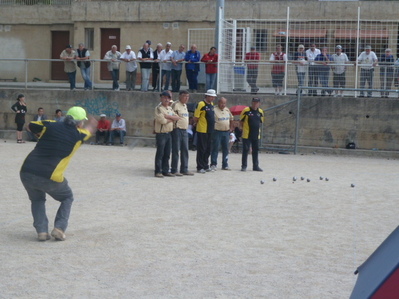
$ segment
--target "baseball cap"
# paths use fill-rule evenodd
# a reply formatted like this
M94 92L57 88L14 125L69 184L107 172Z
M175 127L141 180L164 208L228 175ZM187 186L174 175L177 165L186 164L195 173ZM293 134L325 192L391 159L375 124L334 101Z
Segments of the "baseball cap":
M69 44L65 47L68 48L73 48L72 45Z
M371 47L372 46L368 45L364 47L366 48L364 49L370 49L371 51Z
M388 48L384 51L386 52L390 52L393 51L389 48Z
M342 49L342 46L341 45L337 45L336 48L337 49Z
M106 115L105 114L101 114L100 117L106 117Z
M304 45L301 44L297 47L300 48L304 49L305 48Z
M131 46L129 45L128 44L125 48L126 50L129 49L131 50Z
M116 113L116 117L121 117L121 114L120 113Z
M73 119L78 121L83 120L87 120L86 112L82 107L74 106L69 109L66 115L69 115L73 117Z
M260 102L260 99L258 98L254 98L253 97L252 102Z
M167 42L166 45L173 45L169 42Z
M170 93L166 91L165 91L160 94L161 98L162 96L166 96L170 98L171 98Z

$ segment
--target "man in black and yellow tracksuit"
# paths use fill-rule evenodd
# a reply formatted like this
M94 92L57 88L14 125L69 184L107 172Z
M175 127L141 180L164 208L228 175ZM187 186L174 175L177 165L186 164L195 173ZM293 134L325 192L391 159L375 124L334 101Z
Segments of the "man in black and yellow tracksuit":
M67 227L72 203L74 199L72 191L64 177L64 173L73 155L85 140L89 139L96 129L97 122L95 119L91 119L85 128L82 128L84 120L87 120L85 110L80 107L72 107L68 112L63 122L57 122L48 120L38 121L33 121L29 124L29 128L32 133L40 135L37 145L27 157L24 162L20 171L20 178L28 194L31 204L31 210L34 221L33 225L37 231L39 241L45 241L51 238L48 232L48 221L45 204L46 200L46 193L61 203L56 215L54 224L54 228L51 234L55 239L61 241L65 240L65 231Z
M203 173L211 171L209 165L209 158L211 151L211 137L214 130L215 122L214 109L213 102L217 95L216 94L215 90L209 89L205 94L205 98L203 101L199 102L195 110L193 120L196 125L197 139L197 154L196 158L197 166L197 173Z
M250 147L252 145L252 151L253 171L263 171L259 166L258 156L261 125L264 121L264 114L263 110L259 108L260 104L260 98L253 98L252 102L250 107L246 107L241 113L240 118L243 128L242 139L243 145L242 158L242 162L241 171L246 171L247 167L247 159Z

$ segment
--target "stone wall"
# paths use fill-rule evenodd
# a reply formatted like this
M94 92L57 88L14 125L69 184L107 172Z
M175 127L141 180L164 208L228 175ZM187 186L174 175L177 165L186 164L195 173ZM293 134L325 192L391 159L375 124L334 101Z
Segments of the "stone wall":
M392 150L399 151L399 125L396 119L399 109L399 100L395 99L367 98L357 98L303 97L300 110L299 145L320 147L343 148L350 142L355 142L358 148L367 149ZM53 117L55 110L59 108L66 112L72 105L79 105L85 108L87 112L96 116L103 113L113 118L116 112L122 113L126 121L129 136L153 138L153 115L155 106L159 103L159 93L97 91L37 90L22 91L26 97L28 108L27 120L32 119L38 107L43 107L47 115ZM297 103L295 102L266 112L266 120L264 128L263 144L290 146L294 144L297 109ZM14 115L10 108L15 103L17 95L21 91L10 89L1 89L0 94L0 130L15 130ZM295 96L286 96L276 97L269 95L262 96L261 108L267 109L294 100ZM245 95L225 94L229 107L240 104L245 105L250 104L252 95ZM203 99L203 94L191 94L190 103L198 102Z

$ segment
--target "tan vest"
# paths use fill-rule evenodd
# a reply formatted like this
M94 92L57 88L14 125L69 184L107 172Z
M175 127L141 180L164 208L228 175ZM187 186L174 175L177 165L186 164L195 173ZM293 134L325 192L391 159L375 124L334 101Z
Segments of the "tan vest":
M215 130L222 131L226 131L230 130L230 121L234 120L233 116L228 108L226 107L222 110L217 106L216 105L214 109L215 117Z
M173 129L173 122L169 121L165 119L165 115L169 114L170 115L176 115L173 111L171 107L165 107L160 104L155 108L155 130L154 128L155 133L168 133L172 131Z
M187 105L185 104L183 104L179 101L177 101L172 104L172 108L176 115L177 115L181 118L179 120L175 122L174 128L182 129L186 129L185 130L188 128L189 118L189 113L187 109Z

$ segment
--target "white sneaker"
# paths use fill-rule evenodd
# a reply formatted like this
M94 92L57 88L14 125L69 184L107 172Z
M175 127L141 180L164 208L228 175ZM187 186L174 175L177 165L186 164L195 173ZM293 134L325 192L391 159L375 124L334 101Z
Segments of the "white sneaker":
M340 95L336 93L335 95L334 93L334 97L338 97Z
M210 169L212 170L210 171L216 171L217 169L215 165L211 165Z

